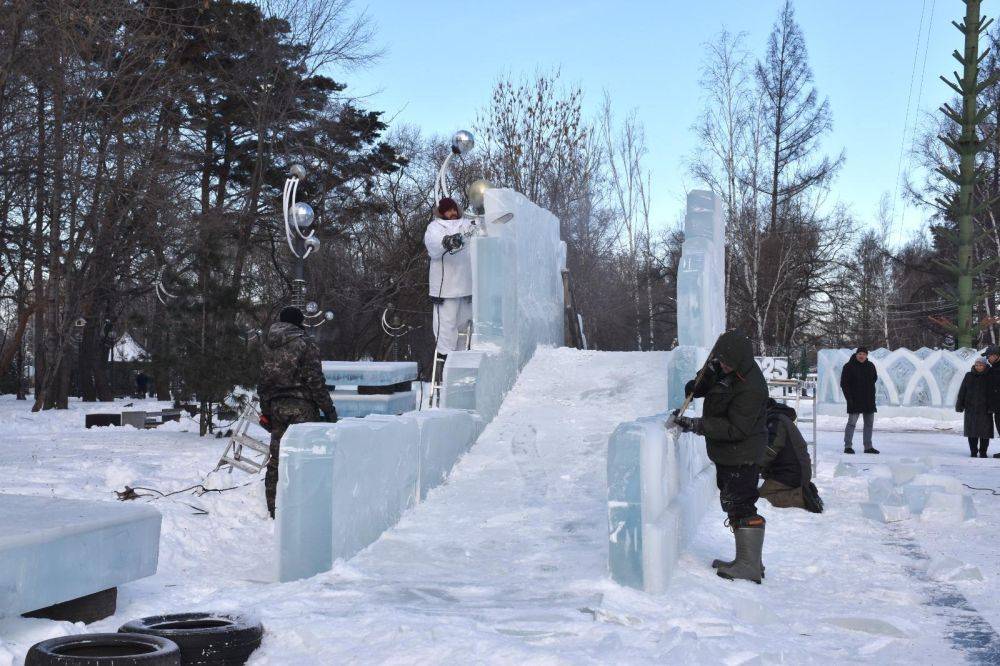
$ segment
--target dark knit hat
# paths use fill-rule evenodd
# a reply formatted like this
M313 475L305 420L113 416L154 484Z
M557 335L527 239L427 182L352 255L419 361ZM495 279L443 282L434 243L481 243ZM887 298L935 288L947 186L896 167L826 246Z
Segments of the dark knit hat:
M279 322L289 323L299 327L303 327L304 318L304 314L298 307L292 306L286 306L281 311L279 317Z
M987 348L983 354L983 356L1000 355L1000 346L992 345Z
M453 210L457 213L462 213L456 201L450 198L446 197L440 200L437 206L438 214L442 216L449 210Z
M856 350L855 354L859 353L863 353L867 354L869 353L869 349L865 346L859 346Z

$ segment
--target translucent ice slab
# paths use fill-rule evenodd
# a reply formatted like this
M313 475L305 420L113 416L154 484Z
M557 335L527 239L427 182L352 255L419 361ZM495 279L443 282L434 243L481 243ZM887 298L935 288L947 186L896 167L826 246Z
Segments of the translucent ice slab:
M612 577L617 583L654 593L662 592L666 588L680 552L693 538L699 524L716 493L713 468L708 459L703 440L688 433L682 434L664 427L667 413L622 424L613 433L608 446L608 469L609 565Z
M530 358L538 345L561 345L563 341L564 302L561 272L565 265L565 246L559 239L559 221L549 212L539 207L517 192L505 189L487 190L485 197L486 220L495 219L508 213L514 216L507 224L487 224L488 236L474 238L472 244L474 330L472 352L450 353L445 369L442 402L446 407L475 409L488 421L495 414L504 395L513 384L519 371Z
M883 416L916 416L952 421L955 417L954 408L961 383L978 353L974 349L934 350L923 348L913 351L903 348L892 350L881 348L872 351L869 355L877 370L876 398L879 414ZM819 350L818 359L817 408L820 414L846 414L846 401L840 387L841 370L855 351L850 349Z
M157 510L144 504L71 500L48 497L0 495L0 616L17 615L105 590L156 573L161 517Z
M323 361L322 366L327 385L334 386L356 385L369 386L386 386L416 380L417 376L417 362L373 362Z
M336 559L349 559L378 538L386 530L397 523L403 512L444 480L459 457L471 447L482 428L482 420L471 412L441 409L394 416L373 415L363 419L346 419L335 424L301 424L290 427L282 441L276 515L279 547L279 579L285 581L308 577L329 569Z
M359 418L373 414L386 415L401 414L416 409L417 392L412 390L403 392L388 394L362 394L336 391L332 393L332 398L340 418L352 417Z
M725 331L725 253L724 222L721 199L711 191L693 190L688 196L684 230L685 232L677 278L677 302L678 340L680 345L711 348L719 335Z

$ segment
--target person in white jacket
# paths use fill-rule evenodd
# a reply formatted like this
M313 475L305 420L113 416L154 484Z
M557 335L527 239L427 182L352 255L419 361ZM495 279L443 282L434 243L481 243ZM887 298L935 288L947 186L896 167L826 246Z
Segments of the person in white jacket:
M468 331L472 317L472 275L470 251L466 242L474 224L471 220L464 218L458 205L452 198L442 198L436 207L434 219L429 223L424 236L424 242L430 258L429 279L429 294L434 305L433 322L437 353L444 356L459 349L459 334Z

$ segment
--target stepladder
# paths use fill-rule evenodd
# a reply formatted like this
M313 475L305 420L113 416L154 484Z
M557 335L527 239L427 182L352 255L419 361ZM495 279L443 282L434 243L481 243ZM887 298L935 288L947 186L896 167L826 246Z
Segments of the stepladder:
M270 447L268 442L264 442L246 433L251 424L258 422L260 414L255 400L249 402L229 433L226 447L216 466L215 471L228 466L230 472L234 469L239 469L250 474L258 474L268 463Z

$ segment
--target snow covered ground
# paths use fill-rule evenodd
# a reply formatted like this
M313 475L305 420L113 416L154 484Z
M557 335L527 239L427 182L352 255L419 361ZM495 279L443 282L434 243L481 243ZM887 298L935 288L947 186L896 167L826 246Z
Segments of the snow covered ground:
M0 620L0 665L17 664L34 641L69 633L114 630L126 620L157 613L205 609L250 612L262 619L268 634L251 664L410 663L931 663L998 662L1000 552L996 547L1000 498L987 491L972 491L979 516L963 524L937 524L916 519L884 526L862 517L857 503L867 500L867 479L880 466L904 458L926 458L939 471L981 488L1000 487L1000 460L969 459L964 438L925 427L877 421L876 442L882 456L842 456L838 418L821 416L818 486L828 508L822 516L759 505L768 522L765 584L722 581L709 568L711 558L731 555L732 539L717 508L710 512L666 595L653 597L615 585L606 577L606 439L618 423L664 409L664 354L604 353L540 349L475 447L459 463L449 481L358 557L310 580L284 584L268 582L274 548L272 523L265 516L262 481L219 494L180 495L154 502L164 515L159 573L120 588L117 615L89 626L21 618ZM225 441L199 437L193 420L142 432L130 428L83 429L83 413L109 407L76 403L70 411L30 414L27 404L2 396L0 408L0 492L108 500L127 483L169 491L200 482L217 461ZM926 572L945 556L978 566L983 580L942 581ZM248 476L215 474L207 485L222 488L243 484ZM855 465L859 476L833 476L839 460Z

